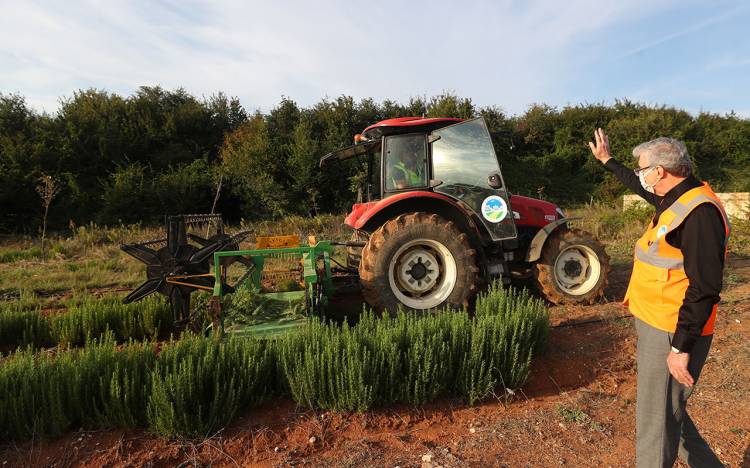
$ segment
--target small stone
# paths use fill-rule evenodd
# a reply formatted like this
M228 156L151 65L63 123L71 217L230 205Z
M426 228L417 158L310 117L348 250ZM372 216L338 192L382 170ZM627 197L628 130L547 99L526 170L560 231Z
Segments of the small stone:
M564 430L566 430L566 426L561 422L560 421L559 426Z
M476 432L476 428L472 427L469 430L470 433L473 434Z
M317 439L315 436L311 436L308 441L311 445L316 443Z
M423 455L421 459L422 459L422 462L429 463L431 462L432 458L432 454L428 454L430 453Z
M741 323L739 319L735 319L736 324L737 323Z
M274 452L278 453L281 450L279 446L277 446L274 448Z

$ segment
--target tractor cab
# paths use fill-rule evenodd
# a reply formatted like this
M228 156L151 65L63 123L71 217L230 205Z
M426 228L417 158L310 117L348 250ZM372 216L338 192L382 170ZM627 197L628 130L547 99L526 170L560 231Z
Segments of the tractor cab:
M517 234L508 193L505 186L489 132L482 117L469 120L449 118L432 119L414 118L397 118L383 121L366 128L363 133L355 136L355 144L324 156L321 160L321 167L329 162L358 156L367 157L367 178L363 187L361 203L356 204L346 224L367 231L366 222L386 207L409 198L430 197L424 193L443 195L439 199L447 199L474 222L481 226L482 237L489 241L498 241L515 238Z

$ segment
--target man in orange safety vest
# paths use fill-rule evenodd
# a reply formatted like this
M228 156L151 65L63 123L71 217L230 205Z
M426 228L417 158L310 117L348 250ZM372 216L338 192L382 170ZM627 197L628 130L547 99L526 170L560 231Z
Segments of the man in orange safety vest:
M595 131L595 143L588 143L594 156L624 184L657 209L649 226L635 245L632 274L624 302L634 316L638 338L637 351L636 458L638 467L672 467L678 455L691 466L702 467L723 466L696 428L686 410L686 404L705 362L711 344L716 316L730 226L727 216L721 202L707 183L698 181L692 174L692 164L684 143L674 139L661 137L639 145L633 151L639 166L633 171L611 158L608 137L601 128Z

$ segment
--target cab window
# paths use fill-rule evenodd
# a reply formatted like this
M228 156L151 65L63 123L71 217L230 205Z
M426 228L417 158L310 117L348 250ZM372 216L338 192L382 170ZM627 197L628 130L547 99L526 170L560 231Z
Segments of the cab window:
M385 138L385 183L386 191L398 191L427 186L427 166L426 143L425 135L420 134L412 135L395 135Z

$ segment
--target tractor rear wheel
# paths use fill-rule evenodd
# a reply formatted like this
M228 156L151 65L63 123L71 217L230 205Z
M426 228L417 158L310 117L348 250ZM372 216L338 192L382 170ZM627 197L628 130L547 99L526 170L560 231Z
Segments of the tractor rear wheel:
M420 310L431 309L443 306L464 307L476 290L477 273L476 252L471 246L467 235L459 230L454 223L434 214L419 212L401 215L387 222L372 234L363 250L359 270L364 298L375 310L395 312L400 304L408 309Z
M578 229L557 230L548 238L542 250L541 257L534 267L533 272L537 288L547 300L555 304L593 304L599 297L603 296L610 267L610 260L602 245L589 233Z

